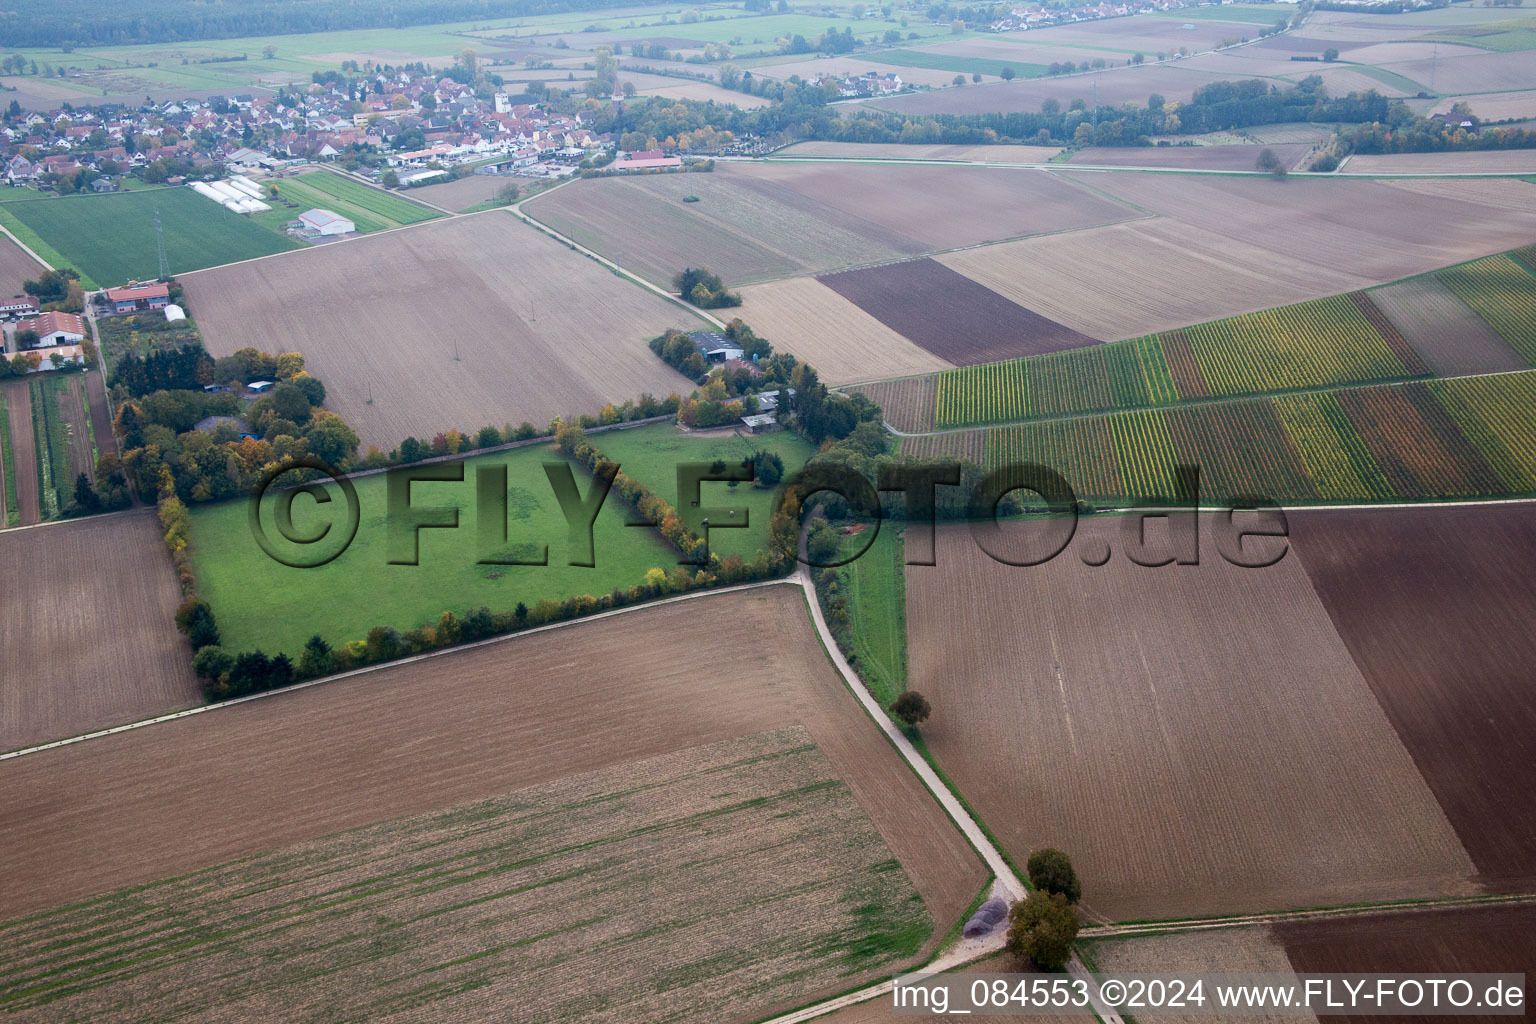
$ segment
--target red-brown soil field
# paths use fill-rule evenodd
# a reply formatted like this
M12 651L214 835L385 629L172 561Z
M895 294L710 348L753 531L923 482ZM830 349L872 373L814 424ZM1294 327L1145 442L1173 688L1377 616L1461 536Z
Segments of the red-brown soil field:
M1094 345L1097 341L1014 303L1003 296L933 260L926 258L821 276L817 279L898 333L942 359L959 366Z
M1450 820L1485 884L1496 889L1528 889L1536 880L1536 691L1530 686L1536 652L1536 515L1529 503L1475 507L1309 512L1291 517L1296 550L1322 602L1396 732Z
M644 609L431 658L0 763L0 862L0 917L11 918L125 886L142 884L389 819L424 813L639 760L797 724L804 726L902 865L943 934L979 891L986 872L964 839L846 689L821 650L798 587L781 585ZM728 671L711 669L692 637L708 621L711 650L728 653Z
M0 384L0 397L3 397L10 435L12 464L16 474L16 488L21 527L41 522L40 500L36 461L36 448L32 417L29 383L25 380L14 380Z
M155 513L145 510L0 534L0 560L7 568L6 597L0 609L0 752L140 719L199 703L198 690L190 669L190 653L172 621L181 596Z
M1536 974L1536 905L1523 905L1434 910L1276 924L1272 927L1297 973L1525 973L1528 983ZM1330 1022L1401 1022L1426 1020L1423 1016L1345 1015L1324 1018ZM1454 1018L1459 1021L1499 1022L1511 1020L1509 1016L1469 1015Z
M452 427L464 431L526 420L541 427L557 416L596 413L605 403L688 390L690 384L650 353L645 341L669 327L702 325L689 313L569 249L506 213L497 210L187 275L182 279L210 353L218 357L250 345L268 351L298 351L327 388L327 404L358 432L364 452L371 444L387 451L409 435L428 439Z
M1069 850L1085 881L1084 903L1091 916L1116 920L1216 914L1476 891L1473 864L1356 666L1293 551L1269 568L1240 569L1219 556L1217 520L1205 516L1199 566L1142 567L1129 562L1125 515L1084 518L1068 550L1042 567L1005 566L981 551L967 526L939 528L935 566L905 569L911 686L927 695L935 709L922 731L939 764L1016 859L1044 845ZM1015 523L1001 527L1013 558L1046 527ZM1149 555L1167 550L1167 527L1154 520L1147 529ZM1108 549L1114 552L1106 566L1088 566Z

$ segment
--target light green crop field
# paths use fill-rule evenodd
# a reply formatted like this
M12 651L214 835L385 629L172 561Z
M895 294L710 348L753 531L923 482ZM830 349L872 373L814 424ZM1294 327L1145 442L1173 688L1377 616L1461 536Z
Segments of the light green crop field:
M618 463L623 473L641 482L676 507L678 501L676 467L682 463L711 463L718 459L735 465L759 450L771 451L782 458L786 477L799 469L816 450L807 440L787 431L747 438L732 434L684 434L668 423L592 435L588 440L607 457ZM768 546L768 526L779 488L764 489L745 483L708 482L701 485L701 506L745 510L748 520L748 527L715 528L715 524L732 521L735 517L714 515L709 536L711 551L725 558L736 554L747 560Z
M173 275L297 248L298 244L184 187L109 194L37 198L35 192L0 203L0 222L15 230L25 243L40 242L39 254L56 266L74 267L87 288L116 286L133 279L153 279L159 275L154 217L159 212L168 263Z
M1281 17L1293 14L1294 10L1289 7L1224 5L1204 7L1185 7L1152 15L1182 22L1207 21L1236 22L1258 24L1272 24Z
M270 212L253 215L254 220L273 231L282 232L286 224L296 219L300 213L313 208L328 209L352 221L360 233L372 233L443 216L423 206L325 171L315 171L274 182L281 197L298 205L298 209L276 204Z
M640 583L650 568L674 569L679 555L652 530L624 527L632 515L611 492L594 523L594 567L570 566L567 525L542 464L566 461L550 446L533 446L467 459L463 482L419 482L411 486L411 509L457 508L457 529L421 529L417 565L389 565L386 474L356 479L361 521L354 541L341 556L321 568L288 568L266 555L252 535L245 500L193 507L191 549L200 595L212 606L226 648L298 655L306 639L317 633L334 645L363 639L373 626L390 626L403 631L436 622L444 610L462 614L482 605L498 612L572 595L599 595ZM507 472L507 545L496 549L512 558L535 559L542 545L548 544L548 566L479 565L477 486L478 467L504 464ZM339 533L344 521L339 489L328 483L334 502L323 506L302 495L293 502L294 531L308 534L331 522ZM268 535L286 551L302 551L279 540L268 508L264 514ZM591 478L579 467L572 467L581 494L587 495Z

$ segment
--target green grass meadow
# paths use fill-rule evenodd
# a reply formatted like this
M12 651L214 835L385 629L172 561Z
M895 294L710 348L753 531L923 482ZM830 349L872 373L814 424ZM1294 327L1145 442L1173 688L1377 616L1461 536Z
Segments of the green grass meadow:
M878 701L886 707L907 688L904 568L904 523L886 521L869 549L841 569L846 585L858 671ZM843 550L847 554L855 553L866 540L862 535L845 538Z
M641 482L675 506L678 502L676 468L679 463L724 461L737 464L759 449L773 452L782 458L786 477L801 467L816 449L797 434L781 431L748 439L737 435L707 435L683 433L666 423L592 435L589 440L601 453L619 464L622 472ZM734 554L747 560L768 546L768 525L779 489L763 489L744 482L734 487L725 482L707 482L701 485L701 506L728 507L747 511L748 526L709 530L710 550L724 558ZM730 517L714 516L711 523L729 521Z
M173 275L297 248L299 244L233 212L187 188L168 188L110 194L11 199L0 203L0 221L17 232L18 236L53 264L77 269L86 288L113 287L134 279L154 279L159 275L154 216L159 212L169 266Z
M462 482L420 482L411 487L411 509L458 508L458 528L420 530L418 565L389 565L386 520L386 474L355 480L361 519L356 537L341 556L321 568L288 568L267 556L252 536L246 500L193 507L191 551L201 596L213 607L226 649L243 650L259 647L271 655L281 651L295 658L310 635L318 634L334 645L364 639L371 628L385 624L403 631L436 622L444 610L462 613L484 605L496 612L579 594L598 595L640 583L650 568L673 569L678 555L654 530L625 527L631 515L614 493L605 500L594 527L595 567L568 566L568 529L542 464L565 461L551 446L540 445L467 459ZM476 467L504 464L507 470L508 553L512 557L532 559L539 545L548 544L548 566L479 565ZM324 507L301 495L293 503L294 530L306 533L342 519L339 487L327 485L335 500ZM572 467L583 497L588 493L591 478L579 467ZM268 535L276 538L269 499L263 506Z

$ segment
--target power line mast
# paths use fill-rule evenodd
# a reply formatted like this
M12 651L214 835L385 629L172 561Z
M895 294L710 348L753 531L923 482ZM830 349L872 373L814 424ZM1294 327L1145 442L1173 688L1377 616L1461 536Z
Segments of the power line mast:
M1436 44L1432 49L1431 72L1431 92L1436 94L1437 90L1436 83L1437 67L1438 45Z
M163 240L163 235L159 211L155 207L154 220L157 248L159 280L163 282L170 280L167 257Z
M1098 121L1097 84L1097 75L1092 81L1092 120L1093 126L1096 132Z

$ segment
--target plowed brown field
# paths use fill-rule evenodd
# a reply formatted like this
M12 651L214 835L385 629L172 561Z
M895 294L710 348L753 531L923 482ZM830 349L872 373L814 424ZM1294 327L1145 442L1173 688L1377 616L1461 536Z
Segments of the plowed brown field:
M1473 865L1341 640L1294 553L1266 569L1239 569L1218 556L1214 521L1206 516L1200 565L1148 568L1128 561L1123 516L1083 520L1069 550L1042 567L1008 567L980 551L966 526L941 527L934 567L908 566L906 576L911 686L930 698L935 712L922 731L939 763L1016 859L1047 844L1070 852L1086 881L1084 901L1091 913L1114 919L1174 917L1471 891ZM1004 527L1011 544L1040 538L1039 525ZM1166 527L1148 528L1150 554L1163 553ZM1098 569L1083 563L1113 548L1111 561Z
M22 285L27 280L36 278L45 268L31 257L7 236L0 234L0 299L22 294Z
M1525 973L1527 980L1536 975L1536 906L1514 906L1439 910L1288 923L1272 927L1297 972L1410 973L1441 975L1453 972L1484 973ZM1324 1018L1330 1022L1361 1024L1426 1020L1421 1016L1345 1015ZM1511 1020L1509 1016L1459 1015L1458 1021L1498 1022Z
M1370 297L1438 375L1451 376L1527 369L1528 365L1513 349L1437 277L1427 275L1371 291Z
M211 353L225 356L242 347L303 352L308 370L327 384L327 404L357 430L363 445L388 450L409 435L429 439L442 431L528 421L542 426L556 416L596 413L605 403L688 390L690 384L650 353L645 340L672 326L703 326L685 311L577 254L506 213L493 212L442 221L389 234L186 275L182 279Z
M1536 520L1530 504L1479 507L1404 509L1387 512L1319 511L1293 517L1297 553L1351 654L1472 858L1482 880L1493 888L1526 891L1536 882L1536 694L1531 685L1531 665L1536 662L1536 634L1529 627L1536 613Z
M0 929L0 992L11 1020L133 1022L325 1019L563 1021L626 1024L672 1020L681 1006L690 1020L736 1021L907 962L934 923L870 821L805 729L795 726L670 753L423 815L399 819L110 895ZM917 933L904 947L889 941L890 932Z
M650 757L800 723L807 729L908 874L943 933L969 903L985 879L983 866L940 808L847 691L820 648L798 588L784 585L642 610L432 658L73 746L0 762L0 862L0 917L11 918L120 887L140 884L401 816L420 814ZM708 669L693 638L705 621L713 650L728 652L728 672Z
M819 281L912 342L953 365L967 365L1082 347L1096 343L1094 339L1021 306L936 261L926 258L825 275Z
M0 605L0 752L143 718L196 704L199 699L186 644L175 630L173 615L181 597L155 514L147 510L0 534L0 564L7 566L6 598Z

